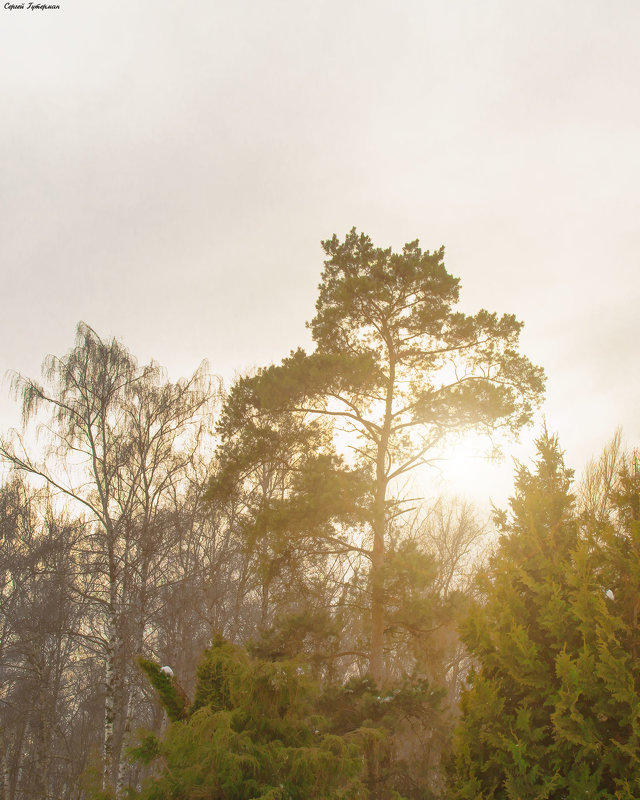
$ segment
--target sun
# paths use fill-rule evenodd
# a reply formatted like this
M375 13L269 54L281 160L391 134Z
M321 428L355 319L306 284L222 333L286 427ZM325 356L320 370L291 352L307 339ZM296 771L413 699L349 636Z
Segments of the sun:
M496 442L476 432L469 432L454 439L436 455L431 464L416 468L412 483L417 493L426 498L435 498L439 496L458 496L469 500L479 505L488 506L493 500L503 504L510 493L513 471L513 462L509 448L500 443L502 447L498 449Z

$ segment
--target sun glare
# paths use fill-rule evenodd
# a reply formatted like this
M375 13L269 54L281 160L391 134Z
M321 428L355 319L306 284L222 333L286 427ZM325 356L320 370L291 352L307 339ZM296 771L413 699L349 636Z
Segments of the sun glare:
M513 470L512 459L508 448L503 446L502 455L494 443L486 437L472 431L452 442L434 458L432 464L418 467L411 479L417 494L432 498L442 495L453 496L458 495L477 503L485 505L493 500L502 504L506 498L502 496L509 477Z

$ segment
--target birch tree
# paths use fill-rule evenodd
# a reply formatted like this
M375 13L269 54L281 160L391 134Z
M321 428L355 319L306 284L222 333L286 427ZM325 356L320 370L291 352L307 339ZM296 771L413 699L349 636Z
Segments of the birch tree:
M18 433L0 444L0 453L16 470L44 479L50 487L82 510L90 524L83 546L87 575L100 577L86 581L86 591L101 613L102 625L92 635L102 644L105 667L104 692L103 787L118 782L122 736L127 724L129 697L127 684L128 656L142 649L145 620L151 596L162 582L162 561L169 548L163 514L165 498L177 489L210 421L207 416L214 392L204 364L190 378L171 383L158 363L142 366L117 339L104 340L89 325L78 324L75 346L63 357L48 356L43 365L43 384L16 374L12 386L22 401L23 426L40 421L45 448L29 447Z

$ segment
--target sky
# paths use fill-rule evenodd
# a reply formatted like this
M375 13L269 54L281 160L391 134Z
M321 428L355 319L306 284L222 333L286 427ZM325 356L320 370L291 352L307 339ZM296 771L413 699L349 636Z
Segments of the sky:
M638 344L640 285L640 5L635 1L408 0L393 3L376 0L191 0L58 0L59 10L22 9L0 8L0 374L11 369L36 378L46 354L64 355L73 345L76 323L83 319L103 337L116 336L143 362L153 358L166 366L172 379L193 372L203 358L229 384L235 374L276 361L310 340L304 325L313 315L323 256L319 241L357 227L383 248L418 239L426 250L445 246L447 269L462 280L461 309L512 312L525 323L521 348L548 376L546 401L535 426L511 452L527 461L543 415L578 473L621 426L628 446L640 445ZM499 467L472 460L455 472L462 493L504 501L512 487L510 458ZM20 423L6 378L0 388L0 431Z

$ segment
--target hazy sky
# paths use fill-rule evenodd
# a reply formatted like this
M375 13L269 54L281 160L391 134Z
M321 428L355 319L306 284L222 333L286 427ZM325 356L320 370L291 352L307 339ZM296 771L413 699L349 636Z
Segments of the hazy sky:
M0 370L15 369L35 378L46 353L64 354L72 345L76 323L82 318L104 336L117 335L142 361L154 357L175 377L192 372L204 357L228 381L235 371L277 360L308 339L303 323L312 316L322 264L320 240L357 226L382 247L418 238L428 250L445 244L447 269L462 279L463 308L514 312L525 324L522 349L548 372L546 416L576 469L600 449L621 424L628 444L640 445L639 301L640 297L640 4L636 2L466 0L387 2L299 0L280 1L48 0L62 5L59 11L0 10L0 255L1 259ZM0 396L0 427L16 424L19 417L5 385ZM500 499L510 488L496 477L492 494Z

